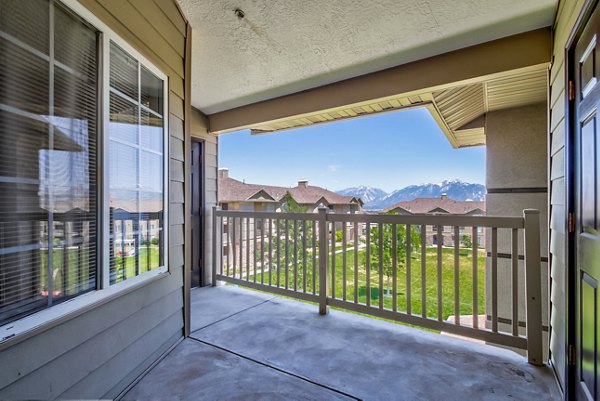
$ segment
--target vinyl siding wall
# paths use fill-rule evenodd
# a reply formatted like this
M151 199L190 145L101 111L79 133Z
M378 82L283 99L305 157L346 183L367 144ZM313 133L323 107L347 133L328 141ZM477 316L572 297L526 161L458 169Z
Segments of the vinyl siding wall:
M68 320L0 351L0 399L85 399L114 398L161 355L183 337L184 199L184 64L186 23L173 0L81 0L80 2L169 76L170 183L169 228L169 273Z
M204 195L205 199L204 212L205 221L204 234L204 283L212 283L212 256L213 252L212 229L212 208L217 205L218 159L218 137L214 134L209 133L208 120L206 116L196 109L192 109L191 128L191 137L204 141L204 164L205 186Z
M554 30L553 62L550 75L550 114L549 139L550 169L549 173L550 189L550 261L551 293L551 313L550 317L551 335L550 344L551 358L561 385L564 389L565 377L565 358L566 300L566 236L565 137L566 128L565 111L565 63L564 50L569 36L584 4L584 0L561 0L558 9Z

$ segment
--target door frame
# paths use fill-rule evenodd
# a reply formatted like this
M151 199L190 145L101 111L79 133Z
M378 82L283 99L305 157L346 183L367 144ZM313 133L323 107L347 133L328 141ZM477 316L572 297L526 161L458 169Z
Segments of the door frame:
M206 274L206 248L205 244L206 234L206 189L206 143L205 139L192 137L191 140L192 143L190 147L192 151L195 143L199 143L201 147L200 163L201 201L200 205L201 213L200 229L202 236L199 246L201 246L201 254L203 271L201 273L198 287L202 287L207 285ZM192 180L193 173L190 173L190 186L191 196L193 197L193 192L194 184ZM191 210L190 208L190 231L191 229ZM191 257L193 258L193 248ZM191 264L190 269L194 267ZM196 244L192 244L193 247Z
M564 49L565 77L565 91L564 95L565 109L565 196L566 214L564 224L564 228L567 240L565 245L566 265L567 270L566 275L567 280L565 289L566 301L566 313L565 320L566 324L565 337L565 380L564 399L568 401L576 401L577 379L577 367L575 363L572 364L572 352L576 352L577 318L578 297L577 288L577 263L576 229L570 229L569 215L576 219L577 161L576 149L577 121L576 102L569 99L570 83L575 81L576 62L575 57L575 47L596 6L600 6L600 0L586 0L570 33Z

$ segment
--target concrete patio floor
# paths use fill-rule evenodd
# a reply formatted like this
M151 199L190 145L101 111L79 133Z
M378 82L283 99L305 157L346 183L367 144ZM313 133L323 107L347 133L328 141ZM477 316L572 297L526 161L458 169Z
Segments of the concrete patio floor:
M550 367L535 367L527 363L525 358L511 351L466 341L391 323L335 310L326 316L319 316L317 306L229 286L220 286L192 290L192 336L183 341L124 396L123 400L194 400L340 400L349 399L384 400L560 400L559 392Z

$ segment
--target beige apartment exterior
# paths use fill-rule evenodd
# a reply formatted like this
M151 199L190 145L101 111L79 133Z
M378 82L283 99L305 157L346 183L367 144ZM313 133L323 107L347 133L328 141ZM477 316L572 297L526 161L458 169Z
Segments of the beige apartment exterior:
M362 213L362 199L351 196L343 196L321 187L309 185L308 180L300 180L295 187L284 187L246 183L229 177L229 170L225 168L219 169L218 192L219 207L223 210L254 212L282 212L291 200L308 213L316 213L320 207L326 207L330 213L338 213L347 214ZM239 255L242 264L248 259L254 259L259 254L263 246L262 237L269 243L275 235L275 229L272 225L268 226L259 219L255 219L244 222L238 219L231 225L228 220L224 222L223 232L227 235L223 240L224 245L223 250L224 255L233 258L231 246L251 247L250 253ZM236 232L241 233L235 240L233 244L227 241L233 241L230 237L234 229L234 224ZM346 233L349 238L354 238L354 232L353 227L346 227ZM335 230L340 230L342 225L337 225Z
M481 216L485 215L485 202L471 201L457 201L449 198L444 194L439 198L417 198L413 200L399 202L385 209L383 212L404 215L433 214L454 215L462 215ZM426 239L426 246L438 245L439 235L442 236L441 243L445 246L454 246L456 239L453 232L450 227L442 227L441 235L437 230L437 227L431 226L427 226ZM459 242L461 245L465 245L465 237L472 242L472 233L464 227L460 227ZM485 247L485 233L483 228L479 228L477 239L479 245Z
M272 212L281 211L285 203L290 198L308 212L316 212L319 207L326 207L333 213L362 213L362 201L358 198L350 196L344 196L317 186L311 186L307 180L300 180L295 187L282 187L258 184L250 184L229 177L229 169L219 169L219 205L222 209L229 210L256 211Z
M43 49L55 17L78 23L57 26L57 37L76 38L60 27L84 27L93 46L107 56L112 39L115 53L127 53L162 83L164 104L159 111L151 101L137 105L152 116L143 126L163 128L162 150L147 151L158 158L164 185L158 192L163 196L163 260L159 267L118 285L110 283L110 200L94 195L100 210L81 217L90 227L99 222L98 241L88 245L108 257L89 262L88 269L99 277L91 288L74 295L69 302L46 303L37 288L33 295L41 308L2 320L0 339L0 398L21 399L114 398L124 394L131 385L190 334L192 249L202 247L203 277L210 283L213 244L212 207L218 205L218 135L244 128L260 134L410 107L427 107L453 147L487 145L486 215L520 216L526 207L540 210L543 311L542 318L547 334L548 357L565 400L599 399L598 292L590 286L599 279L585 272L581 262L583 219L577 193L581 188L581 122L588 122L577 112L598 77L595 59L596 46L585 27L598 4L592 0L568 0L503 4L487 0L476 8L487 16L476 20L478 25L461 22L415 30L428 41L403 50L398 57L373 57L377 64L354 58L333 74L326 63L311 63L317 70L287 86L255 72L301 62L302 56L279 49L275 54L290 61L264 63L261 68L245 70L240 64L193 57L193 43L208 43L223 54L234 55L239 52L221 46L225 37L240 38L234 43L254 49L266 46L259 33L274 23L238 28L244 17L224 8L206 13L200 8L214 3L164 0L68 0L37 3L3 1L0 22L2 47L24 57L2 58L2 85L10 83L2 100L1 159L21 157L2 173L2 221L17 233L2 242L0 299L2 311L12 308L15 295L7 292L7 277L29 271L33 250L45 249L35 237L44 231L34 221L56 227L56 235L66 236L61 220L69 217L38 200L42 178L37 167L39 151L81 152L57 132L51 141L48 136L60 122L48 123L48 115L75 119L66 103L55 106L43 89L52 92L48 76L68 87L82 78L72 72L80 67L61 57L77 57L77 53L61 53L61 43ZM113 120L131 124L132 109L110 110L110 94L124 98L122 91L109 85L108 63L93 92L105 102L91 122L101 130ZM192 142L202 142L201 209L204 220L199 229L202 241L193 241L192 225ZM352 37L354 24L339 30L348 39L343 54L358 55L379 47L376 23L359 29L373 34ZM336 17L300 41L320 44L310 49L313 56L328 54L331 25L345 20ZM442 22L452 13L445 2L433 3L430 11L407 13L404 22L425 15ZM309 26L296 11L276 15L289 33L293 24ZM231 82L239 88L255 83L267 83L250 95L223 89ZM20 282L15 289L20 302L29 300L31 282ZM213 79L212 71L202 70L204 64L226 71L233 66L226 80ZM217 90L209 91L193 82L201 78L215 83ZM508 238L498 237L498 252L511 252ZM108 173L111 165L101 161L90 170ZM229 33L223 36L206 27L213 22ZM391 45L411 44L404 32L403 39L386 41ZM141 192L143 177L137 177L131 191ZM592 316L592 329L582 330L582 321ZM352 15L351 8L341 7L335 15ZM60 239L66 244L78 243L78 236ZM217 99L216 93L234 93L230 99ZM499 273L498 284L511 281ZM100 154L110 146L99 141ZM400 7L389 2L385 12ZM347 52L360 43L360 52ZM141 156L145 145L135 144ZM394 19L395 26L403 26L403 20ZM471 29L457 33L456 26ZM26 144L34 131L38 137ZM269 15L270 8L256 15ZM499 315L505 316L501 301ZM597 255L589 260L598 265Z

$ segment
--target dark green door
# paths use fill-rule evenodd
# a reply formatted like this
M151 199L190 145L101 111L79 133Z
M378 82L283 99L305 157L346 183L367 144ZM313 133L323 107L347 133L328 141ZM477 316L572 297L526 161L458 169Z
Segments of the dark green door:
M576 168L576 262L577 301L576 332L576 391L578 400L599 400L598 365L599 332L598 285L600 278L600 226L599 222L600 200L599 191L600 169L599 151L600 141L598 133L598 109L600 105L600 87L597 76L597 44L600 39L600 11L596 7L575 47L575 93L577 124L575 160Z

